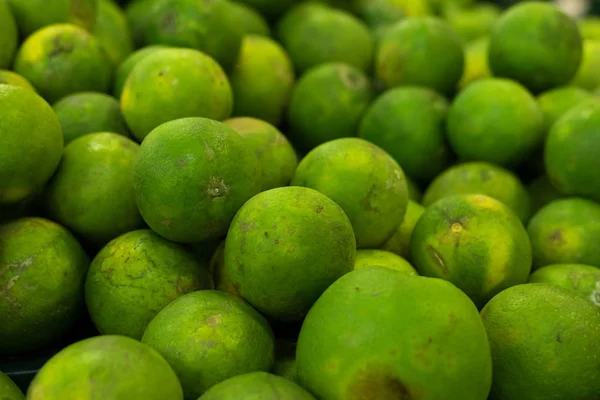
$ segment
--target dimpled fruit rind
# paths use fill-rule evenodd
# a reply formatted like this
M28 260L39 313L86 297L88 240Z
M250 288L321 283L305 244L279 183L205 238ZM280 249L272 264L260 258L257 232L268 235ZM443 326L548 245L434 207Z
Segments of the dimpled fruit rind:
M522 85L507 79L490 78L476 81L466 87L454 100L449 111L447 121L447 133L450 144L455 153L464 160L472 160L485 161L503 166L513 166L524 160L543 140L543 115L534 97Z
M127 337L112 335L94 337L77 342L65 348L52 357L41 369L35 377L27 393L27 400L53 400L101 398L106 399L150 400L183 400L182 388L172 368L158 353L146 345ZM122 374L127 371L126 377Z
M201 290L181 296L167 306L151 321L142 338L142 342L157 350L171 365L180 379L186 399L196 399L212 386L234 376L256 371L269 371L273 366L275 343L273 333L266 319L241 299L223 292L211 290Z
M554 4L539 2L526 2L514 6L504 13L497 22L492 30L490 41L489 56L490 68L495 76L514 79L536 93L569 83L579 68L582 57L582 39L576 22L564 13Z
M484 327L476 309L467 296L451 284L442 280L415 276L381 267L371 267L350 272L331 285L313 306L305 319L298 339L297 362L299 383L322 400L397 399L414 399L433 400L446 399L479 400L485 399L490 389L492 370L489 346Z
M513 287L501 292L486 305L481 314L490 342L494 370L490 400L542 400L595 399L600 391L600 339L600 313L596 307L569 290L553 285L542 283L531 283Z
M423 206L412 200L408 201L407 209L401 224L393 235L380 249L392 252L408 260L411 258L410 251L410 245L412 233L417 222L426 209Z
M592 303L596 306L600 307L600 268L594 266L581 264L552 264L538 269L531 274L529 280L530 283L550 283L571 290Z
M111 64L96 38L83 29L73 25L65 24L59 24L46 27L37 31L25 39L16 56L14 67L15 71L30 81L42 96L48 101L52 103L67 95L77 92L88 91L107 92L111 82Z
M0 204L5 205L14 204L31 196L39 190L53 174L60 161L63 151L63 140L60 122L51 107L39 96L31 90L17 86L0 84Z
M561 192L568 195L580 196L600 201L600 182L597 178L598 162L598 154L600 154L600 102L595 98L583 102L568 111L553 125L546 140L544 152L544 158L547 175L554 186Z
M513 211L521 221L526 222L530 216L531 204L527 190L516 175L510 171L498 166L484 162L469 162L451 167L444 171L432 181L424 194L422 201L423 206L427 207L442 198L457 194L483 194L501 201Z
M419 274L448 280L466 293L478 307L483 307L488 300L501 291L511 286L527 282L532 264L532 248L526 230L521 222L509 208L499 201L487 196L475 194L447 196L428 207L417 223L413 231L411 245L411 259Z
M433 17L422 17L418 18L407 18L397 23L384 33L379 43L375 59L375 75L383 87L388 88L399 86L414 85L427 87L444 94L449 94L454 90L462 75L464 66L464 53L460 39L454 30L443 20Z
M233 97L230 85L224 71L212 58L196 50L176 48L165 48L157 51L142 59L133 69L127 78L121 96L121 108L126 121L136 139L141 142L155 127L166 122L185 117L202 117L222 121L230 116L233 104Z
M138 207L145 221L155 232L172 241L191 243L224 237L237 210L260 189L259 165L255 153L235 130L219 122L203 118L184 118L160 125L147 136L141 146L139 157L134 167L134 190Z
M130 139L118 134L107 132L83 135L66 146L62 160L55 174L49 182L44 197L45 206L50 216L95 245L102 245L121 234L142 227L143 221L136 205L132 180L132 171L140 150L139 145Z
M0 371L0 397L4 400L25 400L25 397L19 387L6 375Z
M3 317L3 322L0 326L0 354L24 352L41 348L62 336L76 319L84 305L83 287L88 265L88 258L76 239L63 227L51 221L39 218L22 218L0 226L0 241L2 248L0 256L0 313Z
M180 296L192 291L212 288L212 281L206 266L200 264L190 252L180 245L169 241L149 230L137 230L122 235L108 243L96 256L90 266L86 281L86 301L89 313L95 325L102 334L112 334L128 336L135 339L140 340L147 326L160 310Z
M215 385L197 400L305 400L315 400L315 397L297 384L287 379L265 372L260 371L246 374L234 377Z
M224 279L228 285L226 290L239 295L267 316L281 320L299 320L328 286L345 273L352 270L355 262L356 242L350 221L339 206L326 196L312 189L292 186L274 189L256 195L239 210L232 222L226 239L223 272Z
M553 201L539 210L529 221L528 230L533 250L533 267L536 268L551 264L562 263L580 263L600 267L600 248L596 245L596 241L600 234L600 205L594 202L578 198L567 198Z
M407 273L411 275L418 275L413 266L407 261L401 257L391 252L382 250L373 250L363 249L357 251L356 258L355 269L367 268L373 266L377 266L389 268Z
M325 143L317 147L305 156L298 166L291 185L309 187L322 193L340 205L351 222L355 233L358 248L377 248L390 238L402 222L408 202L408 191L403 171L396 161L387 153L375 145L359 138L344 138Z

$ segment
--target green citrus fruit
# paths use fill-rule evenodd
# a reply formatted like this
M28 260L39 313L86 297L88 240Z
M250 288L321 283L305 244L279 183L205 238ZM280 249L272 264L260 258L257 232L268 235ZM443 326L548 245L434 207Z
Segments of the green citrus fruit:
M359 248L377 248L387 241L401 224L408 202L408 192L403 171L390 155L375 145L359 138L344 138L325 143L317 147L305 156L298 166L291 183L292 185L308 187L321 192L339 204L351 221Z
M506 79L490 78L476 81L466 87L454 100L449 110L447 122L447 135L453 150L464 160L475 160L486 161L504 166L512 166L524 160L543 140L543 115L534 97L520 84Z
M113 0L98 0L97 20L93 32L101 46L111 62L115 67L120 65L133 51L133 42L127 20L123 11Z
M551 183L546 175L542 175L529 183L527 189L532 206L532 214L537 212L540 209L553 201L564 197L564 195L557 190Z
M357 251L356 257L356 261L354 269L358 269L367 268L373 266L377 266L389 268L410 274L411 275L417 275L417 273L413 266L407 261L401 257L391 252L382 250L369 250L363 249Z
M448 101L442 96L430 89L417 87L403 87L387 91L375 100L365 114L360 124L359 131L360 136L387 151L402 167L405 173L412 178L421 181L427 181L431 179L443 170L449 162L449 152L446 144L444 126L448 109Z
M52 108L40 97L32 91L18 86L0 84L0 154L0 205L11 205L23 200L35 194L53 174L60 161L63 151L63 140L60 123Z
M20 75L12 71L8 70L0 70L0 84L4 84L18 86L28 89L36 93L35 88L34 88L29 81Z
M295 0L237 0L255 8L262 14L266 16L271 19L278 17L284 12L291 6L295 3Z
M19 44L19 40L16 22L9 7L7 0L0 0L0 68L9 68L12 64L13 58Z
M464 53L460 38L452 28L443 20L432 17L423 17L419 18L410 18L400 21L384 33L380 41L375 59L375 66L376 76L385 89L399 86L414 85L427 87L444 94L449 94L454 90L462 75L464 64Z
M277 42L265 37L253 35L246 35L243 41L240 55L235 67L229 75L235 101L232 115L258 118L278 126L289 102L295 79L293 67L287 53Z
M600 205L594 202L578 198L567 198L553 201L539 210L530 220L528 226L529 235L531 239L533 251L533 264L534 268L560 263L575 263L586 264L600 267L600 249L596 244L596 239L600 233Z
M406 259L411 259L410 249L411 237L415 226L419 219L425 211L424 207L414 201L409 200L404 218L401 224L393 235L380 249L392 252Z
M39 218L22 218L0 226L0 240L2 247L0 254L0 313L3 317L3 322L0 326L0 354L24 352L41 348L61 337L77 318L82 308L84 299L83 294L84 281L88 266L88 258L76 239L63 227L53 222Z
M488 60L489 37L482 37L465 45L465 61L463 74L459 83L458 87L462 90L472 82L482 79L491 77L492 75L489 69Z
M327 64L315 68L305 73L296 84L293 91L287 117L292 140L300 149L309 150L323 143L336 139L355 136L362 116L375 96L374 90L367 76L355 68L342 64Z
M144 334L142 341L162 354L176 372L181 382L186 399L196 399L212 386L234 376L255 371L268 371L273 365L275 344L273 334L266 319L241 299L223 292L208 290L203 290L183 295L162 309L150 323Z
M538 269L532 273L529 279L529 283L547 283L556 285L573 291L592 303L593 304L600 307L600 268L593 266L581 264L553 264Z
M37 374L28 390L27 399L34 400L64 400L71 399L90 400L95 398L141 400L183 400L182 390L176 375L171 367L158 353L142 343L126 337L110 335L94 337L77 342L63 349L49 360Z
M295 150L284 135L276 128L267 122L258 119L242 117L225 120L224 123L238 132L245 140L248 146L253 149L259 162L261 191L283 186L287 186L290 182L298 164L298 159Z
M94 244L101 245L122 234L141 227L143 222L136 205L133 189L132 174L133 168L139 153L139 145L126 137L113 133L103 132L83 136L67 145L61 162L54 176L49 182L45 195L45 204L50 216Z
M145 40L145 36L150 19L152 15L151 12L154 5L154 1L135 0L127 2L127 3L124 9L125 15L129 26L132 39L136 48L142 47L146 45Z
M589 92L581 88L574 86L563 86L544 92L537 97L538 103L544 115L545 125L544 131L548 133L556 121L572 108L586 100L590 99L594 96Z
M470 162L451 167L435 178L426 190L421 203L426 207L445 197L460 194L481 194L489 196L502 202L512 210L519 219L524 222L530 217L531 203L526 189L517 176L504 168L485 162Z
M574 77L579 67L582 57L582 39L575 21L561 11L556 5L542 2L526 2L514 6L502 15L495 25L492 31L489 52L489 59L491 70L495 76L514 79L536 93L566 84Z
M374 399L446 399L479 400L485 399L490 388L492 369L489 346L484 327L476 309L466 295L451 284L442 280L414 276L387 268L371 267L350 272L331 285L312 307L304 322L298 339L297 358L299 383L323 400Z
M121 109L129 127L136 138L141 141L155 128L163 123L184 117L203 117L222 121L230 116L233 104L232 91L226 75L222 69L212 58L196 50L175 48L165 48L157 51L138 62L125 81L121 97Z
M226 233L230 223L238 209L260 189L259 165L255 153L235 130L219 122L203 118L185 118L166 123L153 130L142 143L139 157L134 168L134 187L137 204L146 223L161 236L173 241L192 243L210 239L222 238Z
M600 181L596 180L597 156L600 151L600 101L592 99L583 102L572 108L555 123L549 133L545 144L544 157L547 175L552 183L559 191L568 195L576 195L600 200Z
M527 282L532 264L532 251L527 232L519 219L507 206L491 197L477 194L447 196L428 207L417 223L413 231L411 242L411 253L413 264L421 275L440 278L450 281L467 294L478 307L483 307L488 300L501 291L511 286Z
M37 31L25 39L16 56L14 67L15 71L30 81L42 96L48 101L52 103L67 95L77 92L88 91L107 92L111 81L111 64L95 37L83 29L70 24L58 24L46 27Z
M25 397L19 387L6 375L0 371L0 397L4 400L25 400Z
M600 17L592 15L588 15L578 20L578 24L581 34L584 39L600 40Z
M471 7L465 8L452 9L445 15L448 22L458 34L466 45L475 40L488 36L494 25L501 15L501 8L495 4L487 3L476 4Z
M130 54L118 67L115 72L115 76L112 94L117 98L120 99L126 80L133 69L140 61L159 50L166 48L166 46L158 45L144 47Z
M299 320L328 286L355 266L356 241L350 221L339 206L326 196L311 189L302 187L283 187L260 193L243 205L234 218L227 235L224 253L223 274L232 291L242 297L267 316L281 320Z
M258 35L267 37L271 36L271 29L266 20L256 9L248 5L238 1L230 1L230 12L235 13L236 16L243 29L245 35Z
M86 134L101 132L110 132L126 136L128 135L128 129L121 111L119 102L114 98L106 94L94 92L84 92L66 96L54 104L53 108L61 124L62 128L65 145L78 138Z
M253 372L231 378L216 385L209 390L197 400L315 400L315 397L297 384L286 379L266 372Z
M408 17L420 17L428 15L430 12L429 5L427 0L353 0L354 5L359 15L371 28L375 28L391 24Z
M596 72L600 66L600 40L585 40L583 44L583 55L580 67L572 81L571 84L581 87L588 90L593 90L600 86L600 78L598 78Z
M422 194L421 188L413 181L408 177L406 177L406 181L407 185L408 193L409 200L411 200L418 203L420 201Z
M180 245L170 242L149 230L136 230L118 237L107 244L96 256L92 262L87 277L85 291L88 310L95 325L102 334L112 334L128 336L138 340L142 338L144 331L150 322L161 309L180 296L193 291L212 288L212 281L207 269L196 260L193 255Z
M499 294L487 304L481 313L488 335L492 353L494 374L490 399L495 400L540 400L593 399L600 393L600 340L600 314L594 306L570 291L550 284L533 283L512 287Z

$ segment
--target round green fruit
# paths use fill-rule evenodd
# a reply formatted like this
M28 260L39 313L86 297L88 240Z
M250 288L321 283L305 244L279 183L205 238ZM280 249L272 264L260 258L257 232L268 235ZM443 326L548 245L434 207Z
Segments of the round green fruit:
M417 273L413 266L407 261L394 253L382 250L358 250L356 256L355 270L375 266L390 268L396 270L407 273L411 275L417 275Z
M540 108L544 115L545 127L544 131L547 134L555 123L568 111L572 108L593 97L591 93L581 88L574 86L563 86L545 92L539 95L537 99Z
M484 37L470 43L465 46L465 63L462 77L458 85L459 89L462 90L472 82L482 79L491 77L492 75L489 69L488 60L489 37Z
M471 7L452 9L446 13L446 18L449 23L462 39L463 43L467 44L475 40L487 37L491 31L494 25L501 15L501 8L495 4L481 2L483 4L477 4Z
M133 51L133 42L127 20L123 11L113 0L98 0L97 20L93 32L97 39L100 45L104 50L108 58L115 67L120 65Z
M238 21L241 25L245 35L256 35L268 37L271 36L271 29L268 23L263 16L254 8L248 5L238 1L230 1L230 12L235 13Z
M3 84L17 86L28 89L34 92L36 92L35 88L31 84L29 81L20 75L12 71L8 70L0 70L0 84Z
M564 197L564 195L557 190L551 183L546 175L542 175L530 182L527 187L532 206L532 214L536 213L540 209L553 201Z
M130 54L118 67L115 72L115 76L112 94L115 98L120 99L126 80L133 69L137 64L148 56L162 49L166 48L166 46L158 45L154 45L141 48Z
M270 19L273 19L278 17L285 12L288 8L294 4L296 0L239 0L239 1L252 7L256 9L263 15Z
M234 377L215 385L197 400L315 400L315 397L295 383L287 379L265 372L254 372Z
M19 44L19 39L16 22L9 6L7 0L0 0L0 69L9 68L12 64L13 58Z
M401 224L392 236L380 249L392 252L406 259L411 259L410 246L412 233L419 219L425 211L424 207L412 200L409 199L405 215Z
M0 397L4 400L25 400L25 397L19 387L6 375L0 371Z
M529 279L529 283L547 283L562 287L571 290L600 308L600 268L593 266L581 264L553 264L538 269L532 273Z
M395 23L405 18L427 16L430 12L429 5L427 0L352 0L359 16L373 29Z

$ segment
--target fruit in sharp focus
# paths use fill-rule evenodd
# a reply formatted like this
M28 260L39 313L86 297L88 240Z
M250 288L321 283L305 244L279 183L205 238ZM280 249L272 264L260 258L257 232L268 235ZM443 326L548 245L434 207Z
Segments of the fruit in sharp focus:
M266 372L254 372L242 375L231 378L216 385L210 389L197 400L315 400L315 397L297 384L286 379Z
M600 268L593 266L581 264L553 264L538 269L532 273L529 279L529 283L547 283L562 287L571 290L600 308Z
M376 266L389 268L407 273L411 275L417 275L417 273L413 266L407 261L394 253L382 250L368 250L364 249L357 251L355 269L367 268L372 266Z

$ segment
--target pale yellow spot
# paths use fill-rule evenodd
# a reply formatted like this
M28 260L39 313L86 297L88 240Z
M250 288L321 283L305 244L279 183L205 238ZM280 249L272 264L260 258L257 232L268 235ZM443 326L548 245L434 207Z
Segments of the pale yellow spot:
M503 282L507 277L512 260L511 254L512 254L510 243L511 239L507 233L501 232L497 232L493 234L496 236L495 245L489 247L489 256L490 264L488 267L487 275L484 286L484 291L491 291Z
M476 204L480 208L496 211L502 210L505 206L500 202L490 197L482 195L472 195L468 197L470 197L472 202Z
M454 223L453 225L452 223L451 230L452 232L457 233L461 232L463 228L461 224L459 223Z

